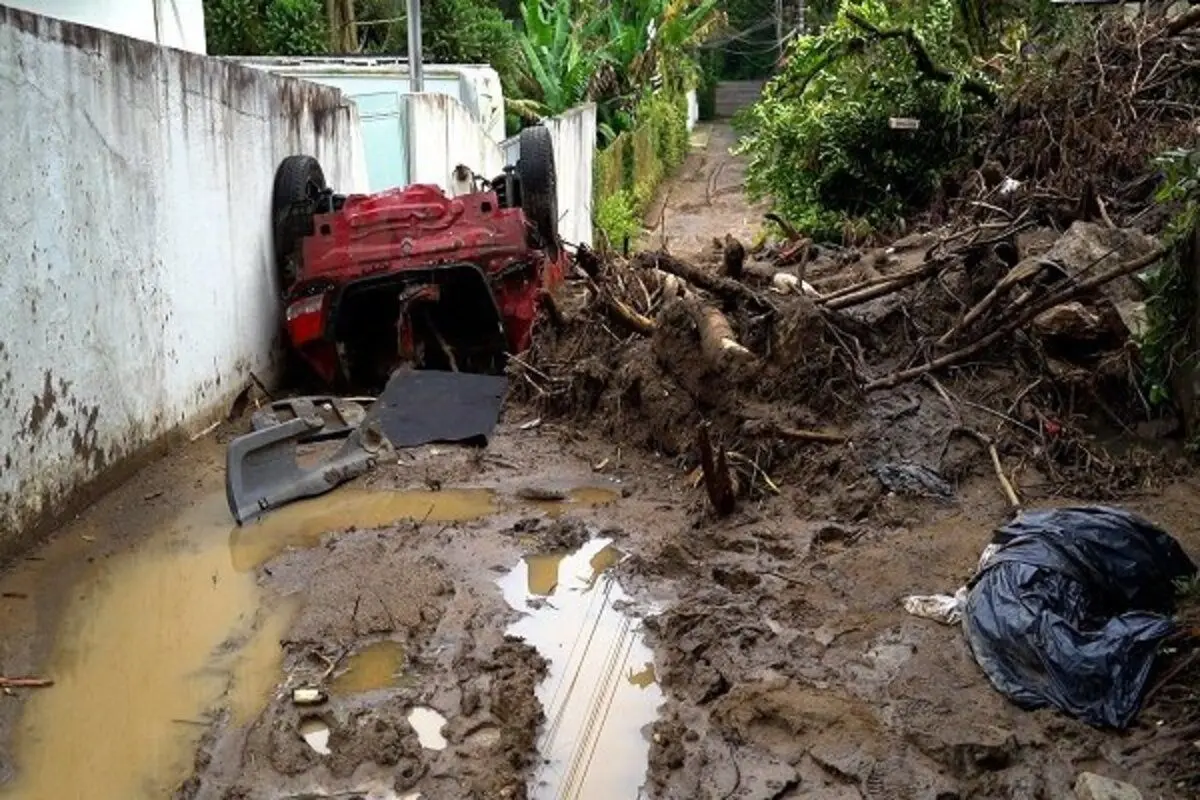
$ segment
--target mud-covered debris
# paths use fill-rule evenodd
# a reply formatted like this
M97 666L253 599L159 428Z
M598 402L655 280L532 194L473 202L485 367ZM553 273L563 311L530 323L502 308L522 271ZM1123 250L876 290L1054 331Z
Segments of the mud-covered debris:
M878 464L874 467L873 472L883 486L890 491L898 494L931 498L948 501L954 498L954 489L943 477L933 470L923 465L908 462L904 463Z
M522 487L517 490L516 495L521 499L536 502L560 502L569 499L569 494L566 490L548 487L531 485Z
M591 534L586 524L580 520L569 517L557 520L542 529L535 531L539 551L545 552L564 552L576 550L591 538Z
M1074 789L1077 800L1142 800L1143 795L1137 788L1127 783L1089 772L1081 772L1077 778Z
M906 612L912 615L936 621L948 625L956 625L961 621L963 608L966 601L966 590L964 586L954 595L913 595L903 598L902 604Z
M1053 307L1034 318L1032 328L1039 336L1085 341L1094 341L1101 338L1105 333L1102 316L1076 301Z

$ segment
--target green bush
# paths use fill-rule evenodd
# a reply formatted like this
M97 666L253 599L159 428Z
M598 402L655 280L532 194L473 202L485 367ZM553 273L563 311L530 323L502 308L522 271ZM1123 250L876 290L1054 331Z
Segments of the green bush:
M747 190L754 199L771 198L780 214L816 238L837 239L848 228L887 228L908 209L924 206L945 170L968 149L974 129L975 115L991 98L991 88L972 72L970 52L961 43L953 0L928 0L899 7L876 0L844 4L836 20L817 36L799 37L790 48L785 69L767 85L762 100L734 120L743 137L736 150L748 157ZM909 31L948 81L932 79L921 67L906 36ZM893 130L888 123L893 116L919 119L919 130Z
M626 239L632 242L636 239L642 228L640 216L636 210L634 200L629 192L623 190L614 194L602 196L597 202L595 225L600 242L598 246L603 249L621 250Z
M318 0L204 0L205 29L208 52L214 55L305 55L323 53L328 49L328 22L324 5Z
M1158 405L1168 401L1180 367L1195 365L1198 344L1195 340L1194 325L1198 309L1194 281L1181 256L1191 256L1192 237L1200 220L1200 150L1170 152L1157 160L1165 178L1156 199L1178 209L1164 239L1171 252L1158 269L1150 273L1149 294L1146 306L1146 324L1139 341L1139 350L1151 401Z
M689 144L686 97L660 92L645 96L635 108L633 129L616 137L608 146L596 154L594 172L594 198L596 239L599 245L619 248L627 236L632 240L641 229L641 219L662 182L686 157Z

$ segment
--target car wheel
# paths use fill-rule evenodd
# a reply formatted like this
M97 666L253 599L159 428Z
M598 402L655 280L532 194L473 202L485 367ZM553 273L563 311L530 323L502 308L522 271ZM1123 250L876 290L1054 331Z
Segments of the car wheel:
M305 155L293 155L284 159L278 167L275 177L272 201L272 217L276 264L281 282L281 287L285 292L295 280L298 273L301 239L314 233L313 217L316 196L327 187L324 174L319 162L313 157Z
M522 209L527 219L533 226L540 240L539 244L551 258L556 258L559 243L558 230L558 213L555 162L552 141L549 132L543 125L524 128L519 135L519 154L516 170L520 183L520 200Z

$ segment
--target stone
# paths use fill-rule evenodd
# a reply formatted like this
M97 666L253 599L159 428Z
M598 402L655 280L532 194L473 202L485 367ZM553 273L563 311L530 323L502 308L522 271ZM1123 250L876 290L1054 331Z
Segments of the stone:
M1039 336L1083 340L1091 340L1098 339L1102 333L1102 318L1077 300L1052 307L1036 317L1033 323L1033 329Z
M1143 800L1143 795L1139 790L1130 784L1093 773L1083 772L1078 776L1074 789L1077 800Z

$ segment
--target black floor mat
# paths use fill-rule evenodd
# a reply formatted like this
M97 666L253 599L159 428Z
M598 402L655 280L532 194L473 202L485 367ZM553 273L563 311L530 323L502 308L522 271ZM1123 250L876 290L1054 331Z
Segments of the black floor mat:
M368 411L367 419L378 419L382 434L397 448L412 447L435 442L457 442L486 446L497 423L509 381L503 376L421 370L402 370L392 375L383 393Z

